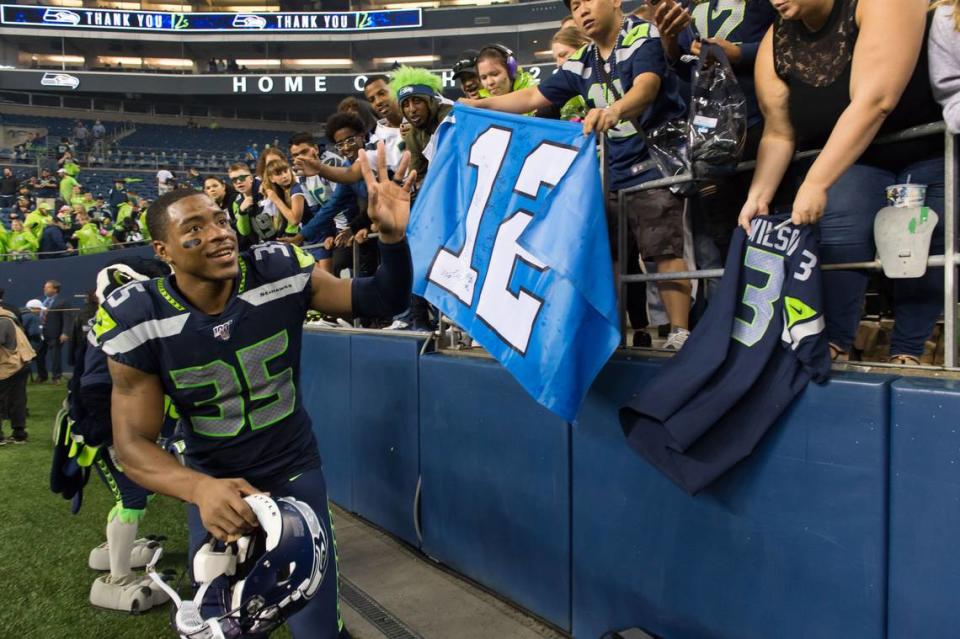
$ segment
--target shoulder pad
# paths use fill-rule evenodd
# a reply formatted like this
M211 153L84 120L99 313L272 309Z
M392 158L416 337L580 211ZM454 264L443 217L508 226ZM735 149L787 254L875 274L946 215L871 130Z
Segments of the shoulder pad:
M162 279L131 282L113 291L99 307L93 319L91 333L98 344L107 337L148 320L160 319L161 313L157 308L156 299L151 293ZM173 304L172 311L182 311L186 309L167 294L166 298Z
M251 247L249 251L249 260L253 270L261 281L267 281L287 276L294 272L314 265L314 258L298 246L277 242L265 242Z

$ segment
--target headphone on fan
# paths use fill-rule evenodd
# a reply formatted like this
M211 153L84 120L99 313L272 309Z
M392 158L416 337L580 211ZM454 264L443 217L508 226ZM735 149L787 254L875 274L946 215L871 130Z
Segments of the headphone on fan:
M518 69L518 63L512 50L502 44L494 44L486 45L480 52L477 57L478 61L485 50L494 50L500 53L505 60L505 63L509 79L512 81L514 80Z

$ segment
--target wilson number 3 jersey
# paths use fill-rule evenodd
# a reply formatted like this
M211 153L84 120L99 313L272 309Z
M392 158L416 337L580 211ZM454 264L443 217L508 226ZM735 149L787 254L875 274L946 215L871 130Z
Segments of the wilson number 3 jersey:
M816 229L810 225L774 227L789 216L768 216L754 219L749 237L739 228L735 230L719 290L682 350L665 364L658 376L636 394L631 402L620 410L621 423L630 446L689 493L697 493L752 452L759 441L810 379L823 382L829 374L830 359L821 302L822 295Z

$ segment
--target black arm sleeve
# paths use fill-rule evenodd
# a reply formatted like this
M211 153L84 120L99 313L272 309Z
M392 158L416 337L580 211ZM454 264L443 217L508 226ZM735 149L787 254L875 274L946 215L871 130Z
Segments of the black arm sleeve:
M374 276L352 279L351 298L353 316L361 317L387 318L404 311L409 305L413 276L411 255L406 239L394 244L379 243L381 263Z

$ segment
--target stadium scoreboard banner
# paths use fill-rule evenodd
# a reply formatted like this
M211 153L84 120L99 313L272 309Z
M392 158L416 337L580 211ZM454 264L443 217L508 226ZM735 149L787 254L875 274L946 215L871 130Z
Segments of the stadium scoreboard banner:
M421 8L392 10L333 12L229 13L179 13L12 5L4 4L0 13L0 25L21 27L51 27L61 29L119 30L145 32L186 32L190 33L259 32L332 32L419 28L423 25Z
M0 69L0 89L19 91L49 91L75 93L102 93L168 95L304 95L324 94L349 95L361 92L369 74L357 73L340 73L322 74L310 73L256 74L205 74L201 75L122 72L52 71L16 69ZM556 69L552 63L525 67L535 78L543 77ZM433 70L441 76L444 88L454 88L453 70Z

